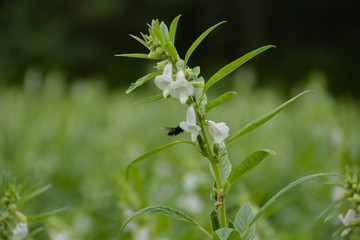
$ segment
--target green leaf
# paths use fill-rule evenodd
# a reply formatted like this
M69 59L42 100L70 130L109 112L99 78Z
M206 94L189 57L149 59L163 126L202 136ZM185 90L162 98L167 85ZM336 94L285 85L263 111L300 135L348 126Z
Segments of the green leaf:
M316 219L317 220L318 220L323 216L327 215L331 212L334 207L343 201L347 199L346 195L345 197L342 198L336 201L326 208Z
M147 48L149 48L149 45L143 40L136 36L129 34L130 36L139 42Z
M40 188L32 188L28 190L28 191L24 193L18 203L19 204L23 204L33 199L39 195L43 193L53 186L50 184Z
M148 103L163 99L163 95L161 94L153 96L152 96L138 101L134 103L137 104Z
M160 26L161 34L163 38L165 43L166 43L170 42L170 38L168 29L165 23L163 22L161 22Z
M213 26L200 35L194 42L190 47L187 52L185 56L184 63L184 68L186 68L187 64L188 61L191 55L196 48L203 40L207 35L217 27L222 24L226 22L227 21L223 21Z
M268 45L257 49L249 53L248 53L241 57L228 64L222 68L211 77L207 82L204 88L204 92L205 92L214 84L223 78L246 62L251 59L257 55L270 48L274 47L276 47L272 45Z
M134 218L139 215L144 214L153 214L162 215L174 218L181 221L186 222L201 228L201 226L194 220L190 217L184 213L172 208L164 206L152 206L148 207L138 211L128 218L127 218L121 227L118 236L118 240L119 240L122 232L128 223Z
M58 209L48 212L44 213L40 215L35 216L31 216L27 217L27 219L29 222L41 220L57 214L64 211L68 209L68 207L64 207L59 209Z
M181 14L179 15L175 18L174 19L171 24L170 27L170 33L169 31L170 39L170 43L171 41L174 46L175 42L175 37L178 23L179 19L181 16Z
M240 240L242 239L238 231L235 230L231 228L222 228L220 229L219 229L214 233L213 240Z
M232 167L231 163L228 158L227 153L223 155L219 163L220 173L222 181L224 184L225 185L228 178L231 172ZM215 174L212 166L210 163L210 170L212 174L214 177L215 179ZM221 188L225 186L217 186Z
M165 44L164 45L163 47L167 53L170 54L171 58L172 57L176 62L178 58L178 54L176 48L169 42Z
M310 92L310 90L307 90L294 97L276 108L272 111L268 113L253 121L247 125L236 132L229 140L227 144L227 146L231 143L247 133L255 129L265 123L276 115L280 112L297 99L306 93Z
M161 71L156 71L158 72L154 72L146 75L139 79L134 83L133 82L127 90L126 89L126 94L127 94L133 91L133 90L147 82L149 80L162 73Z
M131 53L133 54L115 54L116 57L124 57L137 58L146 59L150 59L147 54L135 53Z
M316 174L303 177L291 183L281 190L275 195L264 205L261 208L257 213L252 220L246 227L244 232L241 237L243 237L250 228L265 212L267 210L283 195L293 188L300 184L309 180L315 179L315 178L323 176L340 176L339 174L327 173L318 173L320 174Z
M164 150L177 144L183 143L187 143L192 145L196 147L196 145L191 141L181 140L183 141L176 141L162 146L154 149L140 156L131 162L127 167L125 173L126 179L128 179L129 173L129 172L136 164L145 159L149 158L149 157L158 153Z
M228 180L230 184L234 183L234 182L247 174L253 170L257 165L261 163L263 159L265 159L268 155L273 154L273 155L277 154L274 151L266 149L262 149L255 152L251 154L242 161L239 165L234 168L233 169L230 174Z
M341 214L339 213L345 212L349 210L349 206L344 206L346 207L337 208L339 209L334 209L329 213L328 214L324 221L325 222L327 222L335 216Z
M221 227L220 224L218 215L216 211L214 210L213 209L210 215L210 220L212 232L213 233Z
M237 95L237 93L233 91L229 92L227 92L218 97L218 98L207 103L205 109L206 107L206 112L208 112L213 108L227 101L233 97Z
M249 203L250 202L246 202L240 209L237 214L234 221L235 229L241 233L239 234L243 234L246 228L246 227L251 221L254 217L254 214ZM255 225L254 223L244 237L244 240L251 240L254 238L255 234Z

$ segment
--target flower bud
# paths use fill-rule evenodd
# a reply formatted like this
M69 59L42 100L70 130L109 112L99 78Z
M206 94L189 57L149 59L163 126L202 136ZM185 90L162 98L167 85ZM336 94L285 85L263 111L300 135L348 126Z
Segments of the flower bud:
M22 213L18 211L15 211L15 216L20 222L25 223L27 222L27 217Z
M191 82L193 86L194 87L199 88L203 88L205 86L204 83L200 82Z

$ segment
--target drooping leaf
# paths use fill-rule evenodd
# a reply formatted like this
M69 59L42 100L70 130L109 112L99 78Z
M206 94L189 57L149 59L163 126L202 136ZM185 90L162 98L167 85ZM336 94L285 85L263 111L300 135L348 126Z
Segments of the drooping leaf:
M319 173L321 174L316 174L303 177L291 183L281 190L276 194L265 204L264 204L254 217L251 222L247 225L244 232L242 235L242 238L250 228L268 209L283 195L293 188L300 184L309 180L315 179L315 178L323 176L339 176L341 175L330 173Z
M201 226L194 220L190 217L184 213L178 210L168 207L155 205L157 206L151 206L138 211L124 221L124 222L120 229L118 236L118 240L119 240L122 232L128 223L134 218L139 215L144 214L154 214L167 216L185 222L189 223L203 230Z
M251 154L242 161L239 165L232 169L232 170L229 176L228 180L230 184L234 183L237 180L244 176L251 171L259 164L269 155L271 154L275 155L276 154L274 151L266 149L262 149L255 152Z
M196 145L191 141L181 140L183 141L177 141L166 144L160 147L154 149L140 156L131 162L127 167L125 173L126 179L128 179L129 172L135 165L141 161L162 151L177 144L183 143L187 143L192 145L196 147Z
M254 57L259 54L270 48L274 47L276 47L272 45L268 45L257 49L249 53L248 53L241 57L228 64L222 68L211 77L207 82L204 88L204 92L205 92L214 84L226 76L246 62Z
M138 101L134 103L137 104L148 103L163 99L163 95L161 94L153 96L152 96Z
M55 215L68 209L68 207L65 207L58 209L48 212L44 213L40 215L34 216L29 216L27 217L27 221L29 221L29 222L41 220L49 217Z
M165 43L166 43L170 42L170 38L168 29L165 23L163 22L161 22L160 27L161 33Z
M310 92L310 90L307 90L294 97L276 108L270 112L251 122L247 125L236 132L229 140L227 144L227 146L231 143L247 133L255 129L265 123L276 115L280 112L297 99L306 93Z
M205 109L206 107L206 112L208 112L213 108L227 101L233 97L237 95L237 93L233 91L231 91L223 94L214 100L211 101L207 103Z
M240 240L242 239L238 231L235 230L231 228L220 228L214 233L213 240Z
M220 224L218 215L216 211L214 210L213 209L210 215L210 220L212 232L213 233L219 229L220 228Z
M170 37L170 43L171 41L174 46L175 42L175 37L178 23L179 19L181 16L181 14L179 15L175 18L174 19L171 24L170 27L169 33Z
M134 83L133 82L127 90L126 89L126 94L127 94L133 91L133 90L147 82L149 80L162 73L161 71L156 71L158 72L154 72L146 75L139 79Z
M199 36L190 47L186 53L184 61L184 68L186 68L187 63L191 55L196 48L203 40L207 35L217 27L222 24L226 22L227 21L223 21L211 27Z
M149 45L143 40L136 36L129 34L130 36L139 42L147 48L149 48Z
M234 225L236 230L240 232L240 234L243 234L245 230L247 225L251 222L254 217L254 214L249 203L250 202L246 202L240 209L237 214L235 218ZM251 240L254 238L255 234L255 224L253 224L249 230L245 235L243 239L246 240Z

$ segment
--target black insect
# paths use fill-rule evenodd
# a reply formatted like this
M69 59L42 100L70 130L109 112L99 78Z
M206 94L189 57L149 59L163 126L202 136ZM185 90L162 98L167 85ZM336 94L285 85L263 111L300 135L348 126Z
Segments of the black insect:
M169 136L175 136L183 132L184 130L179 126L178 126L174 128L170 127L161 127L161 129L167 131Z

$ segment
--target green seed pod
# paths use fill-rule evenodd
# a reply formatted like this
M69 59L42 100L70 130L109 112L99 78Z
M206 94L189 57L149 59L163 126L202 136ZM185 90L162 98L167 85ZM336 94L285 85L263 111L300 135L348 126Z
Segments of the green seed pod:
M15 216L20 222L25 223L27 222L27 217L25 215L18 211L15 211Z

